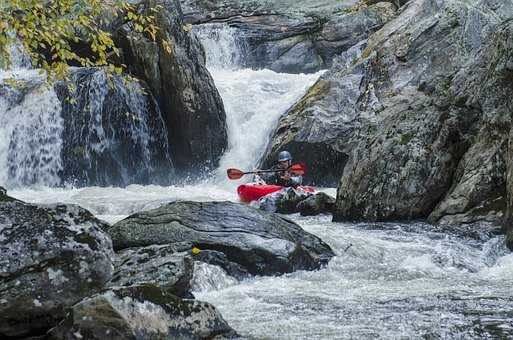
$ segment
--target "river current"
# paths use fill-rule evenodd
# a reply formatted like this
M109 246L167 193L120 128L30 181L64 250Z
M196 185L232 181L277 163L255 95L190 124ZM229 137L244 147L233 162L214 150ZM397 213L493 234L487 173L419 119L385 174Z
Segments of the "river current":
M311 272L301 271L277 277L257 277L240 282L226 275L221 269L205 265L199 265L195 272L194 287L196 297L214 304L233 328L246 337L258 339L353 339L384 338L388 339L487 338L513 338L513 255L506 250L503 237L485 231L471 234L460 230L443 231L439 228L422 223L353 224L332 222L328 216L306 218L293 215L293 219L306 230L320 237L331 246L337 255L326 268ZM280 74L269 70L238 69L237 64L243 56L244 44L236 39L237 33L225 27L200 27L196 32L206 47L209 67L226 106L229 140L229 147L214 178L195 185L165 187L132 185L125 188L108 187L56 188L41 186L11 188L10 195L29 202L46 203L62 202L80 204L108 223L114 223L133 213L157 207L164 203L179 199L207 201L214 200L236 200L235 187L239 182L229 182L225 177L225 168L232 167L250 169L255 166L264 149L275 122L317 80L321 73L305 75ZM334 196L336 189L324 189Z

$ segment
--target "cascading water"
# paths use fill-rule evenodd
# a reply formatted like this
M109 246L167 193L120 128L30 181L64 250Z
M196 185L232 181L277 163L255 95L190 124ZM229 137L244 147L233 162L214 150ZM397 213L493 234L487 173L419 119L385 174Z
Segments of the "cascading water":
M287 339L382 338L513 338L513 298L513 255L506 251L503 238L489 234L476 238L452 230L439 230L427 224L350 224L332 223L328 217L305 218L290 216L305 229L319 236L333 248L337 255L325 269L313 272L300 271L279 277L258 277L239 282L217 267L202 264L195 268L193 284L196 298L211 302L219 309L223 316L241 335L251 338ZM233 189L225 178L224 168L231 166L248 169L254 166L278 117L316 80L319 75L293 75L279 74L266 70L247 70L237 66L243 59L244 46L236 30L225 26L206 25L194 28L206 47L209 66L226 106L230 147L222 160L217 179L192 186L178 186L132 185L125 188L35 189L10 190L12 196L31 202L55 202L78 203L109 222L115 222L132 213L158 207L164 202L180 199L197 200L237 200ZM3 134L0 143L0 157L4 151ZM0 168L7 164L1 159Z
M279 73L269 70L255 70L240 68L244 60L244 54L247 48L244 38L238 30L223 24L206 24L195 27L194 31L199 37L207 52L207 66L212 74L223 100L227 114L227 121L229 141L229 148L221 160L217 177L218 183L226 183L226 168L235 168L249 170L253 169L263 152L273 128L281 115L296 102L319 77L323 73L309 74L287 74Z
M11 53L13 64L13 69L0 71L0 130L0 183L10 186L18 186L37 185L54 186L60 184L60 173L62 169L62 162L61 158L62 144L63 120L61 116L61 105L53 88L46 86L43 76L35 70L26 69L27 64L22 53Z
M63 184L86 185L126 185L132 183L170 183L173 173L165 125L157 105L151 96L145 94L141 85L132 81L128 82L118 77L108 78L104 71L96 69L72 69L69 82L58 82L52 85L46 83L46 77L37 70L32 70L26 56L16 46L11 49L11 69L0 71L0 168L0 183L11 188L33 186L55 187Z

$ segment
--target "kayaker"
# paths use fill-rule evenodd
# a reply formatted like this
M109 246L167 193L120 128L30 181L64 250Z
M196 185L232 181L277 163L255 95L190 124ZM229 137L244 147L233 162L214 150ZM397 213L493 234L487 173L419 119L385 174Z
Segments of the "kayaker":
M281 151L278 156L278 162L269 170L284 170L280 171L268 173L260 173L259 176L266 184L273 185L278 185L288 187L295 187L301 185L302 181L302 176L293 173L290 169L292 162L292 155L287 151Z

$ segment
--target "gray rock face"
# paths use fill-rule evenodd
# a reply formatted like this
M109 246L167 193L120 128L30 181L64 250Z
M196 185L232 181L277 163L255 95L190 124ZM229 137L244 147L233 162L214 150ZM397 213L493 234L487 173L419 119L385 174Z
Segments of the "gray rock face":
M64 310L81 299L101 290L110 279L113 271L112 259L113 253L111 240L102 229L106 226L96 219L87 211L77 206L66 205L38 206L17 202L0 203L0 292L0 337L18 337L41 334L64 318Z
M246 46L244 66L255 68L267 68L280 72L296 73L305 72L314 72L330 66L334 56L346 50L378 29L394 15L395 8L392 4L384 2L370 7L352 8L356 1L325 1L317 6L312 5L312 1L280 2L253 2L229 1L209 2L193 0L183 0L185 21L195 24L209 22L222 22L237 29L239 36Z
M311 181L321 181L342 175L339 185L335 220L352 219L379 220L427 218L435 222L453 223L457 221L498 220L503 203L504 163L502 154L509 129L511 92L505 80L506 68L501 66L509 57L502 45L498 30L505 21L513 16L513 3L506 1L415 0L407 3L396 17L370 37L364 50L352 60L345 53L339 60L281 120L268 150L270 160L278 150L286 148L305 158L318 173Z
M157 42L152 41L142 34L138 33L129 25L122 26L115 35L122 52L122 57L130 72L146 82L158 102L166 123L171 152L175 165L182 174L216 167L218 161L227 145L226 118L223 103L211 76L205 66L205 55L202 47L193 34L185 30L181 17L181 10L179 1L151 0L140 1L148 8L153 8L157 5L163 6L156 14L156 21L159 28Z
M334 254L330 248L318 238L304 231L296 224L277 215L268 213L248 206L229 202L174 202L153 210L133 215L113 225L108 231L112 238L115 249L122 249L130 247L140 247L158 244L172 244L185 242L202 250L214 250L224 253L229 261L239 264L249 273L267 275L285 273L300 269L315 269L328 262Z
M161 246L151 246L139 248L132 248L121 251L117 254L115 264L115 270L110 285L113 286L129 286L139 284L150 283L155 285L167 293L182 297L189 293L194 267L194 262L191 255L185 252L179 247L168 245Z
M355 68L366 65L364 91L358 107L358 117L362 122L357 134L349 141L354 146L339 186L335 219L362 218L375 220L408 219L429 216L432 222L451 223L498 219L503 207L504 185L504 168L503 152L510 123L511 90L504 81L505 70L492 65L499 65L510 58L501 47L509 39L502 33L490 35L504 21L513 16L513 4L509 2L491 2L475 1L475 5L462 1L444 1L440 3L419 0L410 2L398 18L371 37L362 61ZM492 37L493 43L488 43L486 37ZM408 40L405 36L416 37Z
M73 306L64 321L49 333L49 338L54 340L75 339L113 339L117 340L132 339L211 339L217 336L227 338L236 337L236 333L226 322L214 307L207 303L191 300L182 300L152 285L138 285L136 286L110 289L85 299Z

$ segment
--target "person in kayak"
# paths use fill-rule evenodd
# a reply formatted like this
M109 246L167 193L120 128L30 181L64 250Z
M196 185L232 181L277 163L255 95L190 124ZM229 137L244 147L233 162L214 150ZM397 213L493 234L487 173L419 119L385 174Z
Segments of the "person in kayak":
M289 151L281 151L278 156L278 160L277 164L273 166L270 170L283 170L269 173L261 173L257 175L267 184L272 185L276 185L288 187L294 187L298 186L302 184L302 176L293 173L290 169L292 162L292 157Z

